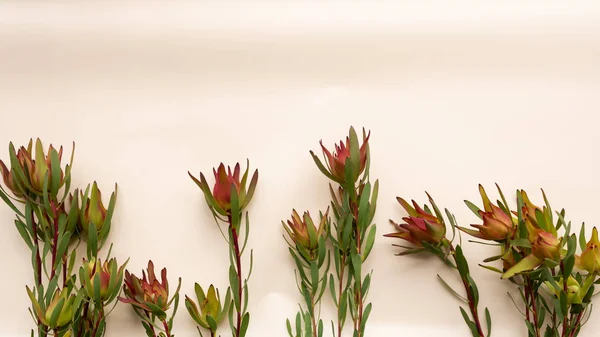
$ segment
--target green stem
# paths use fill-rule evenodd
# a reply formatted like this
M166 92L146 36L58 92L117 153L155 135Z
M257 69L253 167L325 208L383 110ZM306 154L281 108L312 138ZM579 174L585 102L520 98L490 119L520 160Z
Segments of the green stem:
M460 275L463 286L467 295L468 304L471 315L476 326L477 332L480 337L485 337L479 317L478 311L475 302L474 296L468 281L467 278ZM449 248L455 261L455 264L458 265L454 246L450 243Z
M236 229L232 226L231 230L232 232L233 241L235 257L236 266L237 270L238 292L240 307L240 311L237 311L237 323L235 329L235 336L240 337L242 316L241 309L242 311L242 303L244 303L242 299L243 294L242 281L241 253L239 245L239 238Z

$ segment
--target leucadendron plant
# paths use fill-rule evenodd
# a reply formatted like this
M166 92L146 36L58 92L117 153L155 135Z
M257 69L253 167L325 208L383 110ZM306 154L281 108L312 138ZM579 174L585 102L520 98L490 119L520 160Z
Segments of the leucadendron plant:
M458 272L464 289L465 296L456 291L438 274L438 279L449 291L468 306L469 313L461 306L460 311L473 337L489 337L491 333L491 318L489 310L485 308L486 329L483 325L478 308L479 302L479 292L476 284L471 275L468 263L464 256L461 245L454 243L456 236L456 220L454 216L448 209L444 209L447 220L452 231L452 236L449 240L446 235L448 226L442 213L431 196L427 194L430 206L425 204L422 208L414 199L411 204L398 196L397 200L408 214L400 224L390 220L397 230L396 232L384 235L387 237L398 238L406 241L411 245L407 246L397 244L393 245L404 249L396 255L401 256L420 253L431 254L439 258L448 266Z
M289 237L283 236L289 246L289 251L296 265L296 274L297 286L305 302L305 309L300 305L300 309L296 316L294 329L289 319L286 323L288 333L290 337L322 337L324 328L323 322L320 318L320 301L327 287L328 273L330 262L330 254L327 250L326 241L329 230L328 209L324 214L320 212L318 222L314 222L308 211L301 216L293 209L291 219L286 222L282 221L283 227Z
M369 134L363 129L361 145L356 130L352 126L345 141L340 141L334 151L330 151L321 143L325 165L311 150L310 153L319 170L334 183L329 185L332 199L331 203L334 219L333 224L330 228L328 238L333 246L333 256L335 272L330 274L329 281L330 291L338 311L337 324L332 322L333 336L341 337L348 311L353 321L353 337L364 337L367 320L371 311L372 303L365 303L371 281L372 271L363 276L363 265L372 250L376 233L376 225L372 223L375 214L378 189L378 180L372 185L369 180L370 155L369 150Z
M186 295L185 304L189 314L198 325L197 328L200 336L203 337L202 331L199 327L209 330L211 337L217 336L217 330L218 326L228 312L231 304L231 293L230 288L228 288L224 302L222 302L219 292L212 284L209 287L207 293L205 293L201 286L197 282L194 287L197 303L191 298Z
M37 328L31 332L31 336L84 337L103 337L106 327L106 308L115 303L122 283L124 265L119 265L115 259L110 259L110 249L103 264L98 255L108 236L116 201L116 190L111 196L108 208L104 207L97 184L88 185L84 192L77 189L71 191L71 171L73 163L74 145L69 163L63 166L62 161L63 148L56 149L51 144L46 151L38 138L34 145L33 140L16 150L13 144L9 144L9 166L0 160L0 166L4 187L0 186L0 198L16 213L15 226L31 253L31 262L33 270L33 287L25 286L31 302L30 311ZM79 271L79 283L74 269L77 260L76 249L82 240L87 243L87 257Z
M565 210L554 213L544 192L542 194L544 203L542 207L533 204L524 190L516 190L516 208L511 209L501 189L497 186L500 199L495 204L491 202L484 188L480 184L479 189L482 200L483 210L471 202L465 201L467 205L483 222L461 230L489 244L497 246L498 254L485 259L486 263L500 261L502 266L481 265L487 269L499 273L502 279L511 281L518 289L522 305L514 304L523 316L529 337L576 337L588 319L591 312L594 285L599 282L600 246L597 229L593 228L591 238L587 242L584 223L578 235L572 232L571 222L565 219ZM578 247L581 253L577 254Z
M161 277L160 281L155 275L153 262L149 261L146 271L142 270L142 278L137 277L126 270L123 288L124 297L118 297L121 302L130 304L135 313L141 318L141 322L145 330L148 337L174 337L173 331L173 322L179 303L179 292L181 284L181 278L179 278L178 285L175 292L171 298L169 298L169 286L166 267L161 270ZM167 311L173 306L172 315L168 317Z
M188 172L189 176L200 188L219 228L228 244L230 261L229 274L229 279L233 305L223 304L229 307L228 314L232 337L245 337L250 321L250 314L247 309L248 301L248 280L251 276L253 259L253 253L250 249L249 267L246 276L243 272L243 254L246 250L250 227L248 212L244 212L254 194L258 180L258 170L255 170L249 182L249 161L245 172L241 175L240 163L236 164L233 170L221 163L217 169L213 169L215 180L212 190L208 184L204 174L200 172L200 178L198 179ZM210 331L215 334L221 315L216 316L211 312L205 318ZM198 310L194 311L190 302L187 306L192 318L198 322L203 322L201 314L195 315ZM221 222L227 226L227 236L223 231L220 226ZM197 295L198 302L204 302L201 296ZM205 328L203 324L197 323Z

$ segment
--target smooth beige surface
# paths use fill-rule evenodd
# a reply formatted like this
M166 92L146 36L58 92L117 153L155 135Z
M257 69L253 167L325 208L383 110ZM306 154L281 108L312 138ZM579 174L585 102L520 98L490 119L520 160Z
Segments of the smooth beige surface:
M211 4L206 2L116 2L92 3L3 2L0 6L0 146L25 143L32 136L69 148L72 141L77 143L73 180L77 187L96 179L104 192L119 183L119 198L111 238L114 254L122 260L131 256L130 269L138 273L150 257L158 267L168 266L171 282L183 277L182 294L193 292L193 282L227 286L227 250L198 189L186 174L210 171L215 164L249 160L260 172L259 186L250 208L252 229L249 245L255 250L255 269L250 283L252 320L248 336L285 336L285 318L295 316L298 294L280 222L294 209L316 211L328 205L327 182L314 165L307 151L319 149L319 139L329 145L345 136L350 124L372 130L372 176L381 179L377 222L380 235L393 230L386 220L404 215L394 198L399 195L423 202L426 189L440 204L451 209L463 226L477 221L461 200L477 200L477 184L499 183L507 191L524 187L540 202L539 188L544 187L555 209L565 207L573 223L598 224L599 168L600 10L591 4L532 1L488 5L475 1L385 2L374 5L369 2ZM458 287L457 277L432 258L394 257L393 241L379 236L367 267L375 269L369 299L374 305L368 329L368 336L468 336L458 308L459 303L436 280L437 272ZM29 253L12 224L13 216L7 207L0 206L0 260L4 305L0 306L0 336L25 336L32 322L27 311L28 301L24 288L31 280ZM480 287L482 305L492 312L495 337L525 336L524 323L505 293L515 289L475 264L495 252L487 247L466 244L465 249ZM109 319L107 336L144 336L143 329L128 306L118 305ZM182 305L173 330L178 337L197 335ZM600 326L596 312L580 336L593 336ZM326 328L334 314L329 298L322 304ZM0 151L0 158L7 160L7 150Z

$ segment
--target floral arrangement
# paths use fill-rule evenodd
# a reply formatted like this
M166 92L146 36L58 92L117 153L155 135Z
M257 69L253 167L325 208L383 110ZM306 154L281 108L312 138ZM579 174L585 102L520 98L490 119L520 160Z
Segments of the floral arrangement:
M481 267L499 274L499 279L513 283L520 293L519 300L511 299L522 316L530 337L574 337L579 335L582 327L590 317L595 284L599 281L600 261L600 246L597 229L593 227L592 236L588 242L585 237L585 225L581 225L579 236L571 230L571 222L567 221L565 209L554 213L546 196L542 190L543 207L533 204L524 190L516 190L515 207L511 208L501 189L497 186L500 199L495 204L491 202L484 188L480 184L479 189L483 210L470 201L464 202L483 223L466 228L458 225L455 217L446 209L447 224L433 199L429 197L430 207L419 207L415 201L412 206L399 197L399 202L408 213L402 224L392 223L397 228L397 232L386 235L408 241L412 246L399 246L404 249L399 255L430 253L442 259L447 265L457 270L463 283L465 296L454 290L440 277L442 284L469 306L470 315L461 307L461 313L473 337L491 336L491 318L489 310L485 309L486 329L478 312L479 293L477 287L469 272L469 267L458 243L455 247L452 243L456 233L464 232L482 241L472 240L468 241L497 247L497 254L483 260ZM446 234L448 225L452 228L453 238L448 241ZM500 262L499 266L486 264Z
M129 259L122 264L111 255L112 244L107 245L117 200L117 186L111 194L106 207L97 183L93 182L83 189L71 189L74 146L68 163L63 164L63 148L45 147L38 139L18 148L9 143L8 162L0 161L0 197L13 213L15 227L30 253L32 276L24 291L31 303L29 310L35 327L31 332L31 337L103 337L107 330L107 318L119 302L130 305L148 337L174 337L174 322L179 304L182 279L178 278L177 288L170 288L166 267L157 272L151 259L139 277L126 269ZM461 226L450 210L439 207L427 192L427 204L396 198L405 213L401 221L390 221L396 230L384 236L401 240L399 256L427 254L441 260L444 267L453 270L462 287L457 290L438 274L439 283L460 301L459 312L466 325L465 333L474 337L492 337L492 317L490 309L480 307L480 292L463 249L465 233L470 239L466 242L493 246L496 252L478 265L498 275L499 282L510 282L519 296L509 296L522 317L528 337L577 337L591 316L596 284L600 283L600 241L595 226L587 239L585 224L575 233L564 209L554 212L543 189L539 203L535 204L524 190L517 190L512 199L508 199L497 185L497 201L493 202L480 184L481 203L464 202L480 221L470 226ZM287 319L285 326L290 337L323 337L326 325L321 316L324 295L330 296L337 313L331 324L331 336L340 337L350 329L353 337L364 337L373 305L367 299L374 271L365 272L364 266L373 249L376 237L375 214L380 182L370 180L370 133L362 129L362 137L351 127L347 137L329 150L321 141L322 160L311 150L310 155L321 173L329 180L330 203L316 213L292 211L290 218L281 221L301 301L294 319ZM253 251L248 245L250 226L248 208L258 184L258 169L251 174L249 162L243 172L239 163L231 167L221 164L213 169L214 183L210 186L203 172L197 177L187 172L200 191L227 245L229 285L224 292L211 284L206 288L195 282L192 294L184 296L185 307L200 336L219 336L221 324L227 316L232 337L246 337L250 323L249 284L253 263ZM86 255L78 258L78 250Z
M26 291L31 301L30 312L37 328L30 335L66 337L103 337L106 327L106 318L111 311L120 292L124 268L127 262L120 266L115 258L110 258L110 248L103 262L99 254L109 235L112 217L116 203L116 187L110 198L108 208L104 207L100 191L95 181L83 191L77 189L71 190L71 174L74 156L74 144L69 163L62 167L63 148L56 149L51 144L46 152L41 141L37 139L34 146L33 140L16 150L13 144L9 145L9 164L0 161L0 168L5 188L0 185L0 196L15 214L15 227L31 252L32 286L27 286ZM76 248L83 242L87 247L87 255L77 273L74 268L77 258Z

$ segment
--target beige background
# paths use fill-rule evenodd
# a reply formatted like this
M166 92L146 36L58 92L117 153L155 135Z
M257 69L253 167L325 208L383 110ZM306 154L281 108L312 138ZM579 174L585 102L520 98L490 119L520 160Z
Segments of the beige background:
M394 196L424 200L425 189L441 204L453 210L462 225L476 222L461 200L477 200L477 184L500 183L506 191L525 187L539 203L538 189L544 187L555 208L565 207L573 223L598 224L599 164L600 9L583 2L512 1L485 5L479 1L377 2L308 2L303 4L254 2L224 4L134 1L77 4L15 1L0 3L0 143L4 150L10 140L21 145L34 136L55 144L77 143L74 178L77 187L96 179L105 193L118 181L119 197L111 238L117 258L131 257L129 268L138 273L150 257L158 267L168 266L171 282L183 276L182 294L191 293L194 282L227 286L227 251L197 188L187 176L187 170L208 172L220 162L233 163L247 159L261 172L258 190L250 208L252 231L249 245L255 249L255 271L250 282L252 320L248 336L284 336L284 318L295 315L298 297L280 223L294 208L316 211L328 205L327 182L314 165L307 151L317 149L320 138L328 145L344 137L350 124L372 130L372 175L382 181L377 219L379 234L393 230L386 220L403 216ZM367 333L377 336L468 336L455 300L437 283L436 272L457 286L457 278L434 259L394 257L390 239L379 236L367 267L375 269L369 300L375 303ZM12 224L13 214L4 205L0 209L0 263L3 273L0 336L25 336L32 323L27 310L28 300L23 287L31 282L29 253ZM482 304L492 311L495 337L525 335L524 325L505 292L515 290L475 264L493 253L490 249L469 244L464 246L481 289ZM145 332L129 308L120 304L109 318L108 336L143 336ZM182 305L174 331L178 337L197 335ZM592 336L600 326L596 312L581 336ZM322 307L327 327L333 312L329 298ZM2 150L0 158L7 160L7 151Z

